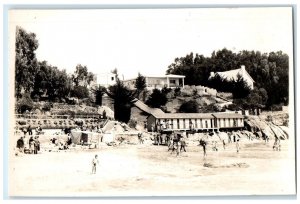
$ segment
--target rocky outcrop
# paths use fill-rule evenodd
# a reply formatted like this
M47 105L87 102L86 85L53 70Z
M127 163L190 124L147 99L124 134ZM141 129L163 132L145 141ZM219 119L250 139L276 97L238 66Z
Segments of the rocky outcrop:
M282 140L289 139L289 131L288 127L284 126L279 126L274 124L274 123L266 121L256 116L253 116L246 119L245 120L245 127L250 131L254 133L259 137L274 139L276 138Z

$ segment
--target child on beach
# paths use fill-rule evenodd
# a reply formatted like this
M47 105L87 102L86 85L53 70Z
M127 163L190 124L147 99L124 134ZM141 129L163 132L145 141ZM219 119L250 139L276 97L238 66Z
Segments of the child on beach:
M98 158L98 154L97 156L96 154L92 161L92 174L96 174L96 168L97 164L99 164Z

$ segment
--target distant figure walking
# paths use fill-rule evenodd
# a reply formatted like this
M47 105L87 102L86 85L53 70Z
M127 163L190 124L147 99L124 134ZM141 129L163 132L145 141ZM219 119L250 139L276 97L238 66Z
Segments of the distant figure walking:
M208 156L207 155L206 148L207 142L205 140L201 139L200 139L199 143L200 141L200 146L202 146L203 147L204 157Z
M140 133L142 132L138 133L138 136L139 144L143 144L143 142L142 133Z
M185 146L186 148L186 142L184 137L181 137L180 140L180 153L183 149L184 152L186 152Z
M218 151L217 142L218 141L214 141L212 142L213 144L213 149L212 147L213 151Z
M225 140L222 140L224 151L226 149L226 145Z
M29 125L27 129L27 132L30 134L28 135L32 135L32 129L30 125Z
M239 143L239 139L237 139L236 142L236 147L237 153L239 153L240 147Z
M92 174L96 174L96 167L98 163L99 165L98 155L95 155L95 156L92 161Z
M232 134L233 136L232 132L228 132L228 143L232 143Z
M281 151L280 139L276 138L275 137L275 141L273 146L273 150L280 151Z

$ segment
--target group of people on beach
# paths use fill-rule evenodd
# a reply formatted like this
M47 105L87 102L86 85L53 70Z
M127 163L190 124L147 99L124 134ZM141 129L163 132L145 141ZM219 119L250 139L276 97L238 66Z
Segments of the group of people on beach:
M17 147L21 153L37 154L40 149L40 147L39 136L32 136L28 137L25 135L23 136L21 136L17 141Z
M208 156L207 155L207 147L211 142L212 151L219 151L218 143L220 142L222 145L224 150L225 150L228 143L235 143L236 151L238 154L240 150L240 137L237 133L239 132L228 132L228 133L216 131L217 132L204 132L204 135L198 140L199 142L198 146L204 147L203 148L204 157ZM171 151L171 153L176 152L177 157L181 152L186 152L187 140L189 137L189 135L187 131L179 132L173 132L168 134L164 134L159 132L154 132L154 131L150 134L152 134L154 142L154 144L160 145L163 144L168 146L168 151ZM212 140L212 139L213 134L216 139ZM226 137L221 133L225 133ZM140 140L140 136L138 136L139 138L139 142Z

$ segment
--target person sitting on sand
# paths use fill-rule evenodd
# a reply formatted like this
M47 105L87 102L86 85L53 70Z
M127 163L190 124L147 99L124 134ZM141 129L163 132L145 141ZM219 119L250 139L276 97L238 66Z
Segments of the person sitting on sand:
M23 137L20 137L20 139L18 139L17 144L17 148L18 148L20 152L24 152L24 142Z
M99 165L98 155L95 155L95 156L92 161L92 174L96 174L96 167L98 163Z

